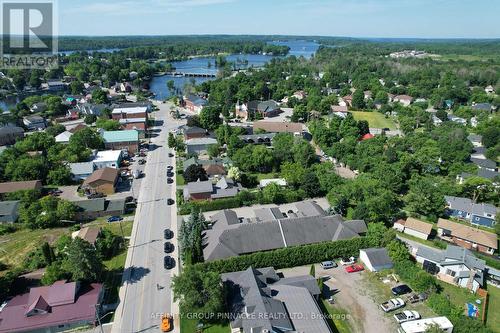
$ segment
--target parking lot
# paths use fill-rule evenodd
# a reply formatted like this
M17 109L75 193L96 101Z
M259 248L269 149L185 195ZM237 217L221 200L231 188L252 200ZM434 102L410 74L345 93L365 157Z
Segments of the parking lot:
M324 295L327 299L332 293L335 303L333 306L346 311L348 315L347 320L353 332L366 333L393 332L397 331L397 325L395 321L392 317L393 313L387 315L380 309L379 305L374 299L373 291L367 281L368 272L347 273L342 266L325 270L317 263L315 266L316 277L323 277L325 285L329 291ZM309 274L310 266L301 266L287 269L279 270L286 277Z

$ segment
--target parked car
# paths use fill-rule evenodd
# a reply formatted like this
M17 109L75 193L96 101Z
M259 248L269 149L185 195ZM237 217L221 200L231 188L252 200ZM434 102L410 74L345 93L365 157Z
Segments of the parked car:
M412 304L420 302L426 300L428 297L427 293L422 293L416 294L418 293L413 293L407 297L407 302L412 303Z
M173 184L174 180L171 178L167 178L167 184Z
M397 296L407 294L412 292L412 289L408 286L404 284L405 285L400 285L395 287L391 289L392 293Z
M320 262L320 266L324 269L327 269L334 268L338 266L334 261L325 261L321 263Z
M173 329L172 320L172 316L168 314L163 314L161 320L161 331L164 332L169 332Z
M144 152L139 152L138 155L140 157L146 157L146 153Z
M168 167L167 165L167 171L172 171L173 170L173 166L169 165Z
M421 318L420 314L416 311L410 310L407 310L394 314L394 317L398 323L401 323L413 320L419 319Z
M172 253L174 251L174 247L172 243L168 242L165 242L164 245L164 252L167 253Z
M362 265L358 264L353 264L355 265L350 265L345 267L346 272L348 273L352 273L362 271L364 270L364 267Z
M168 239L172 239L174 235L173 231L169 229L165 229L164 232L164 238L168 240Z
M170 158L174 157L174 154L173 153L169 153L168 155Z
M164 268L167 269L171 269L175 266L175 262L173 258L170 256L165 256L164 259Z
M143 165L146 164L146 160L144 159L140 159L138 162L139 165Z
M170 171L167 172L167 177L171 178L174 177L174 173Z
M53 190L49 190L48 193L50 195L54 196L58 196L63 193L61 190L55 189L51 189Z
M121 221L124 219L120 216L112 216L107 219L108 223L116 222Z
M88 197L86 198L91 199L102 198L106 196L102 193L93 193L86 196Z
M173 199L169 198L168 200L167 198L167 204L170 206L175 204L175 201Z
M340 263L340 264L345 266L347 265L351 265L355 263L356 262L356 258L352 256L348 258L341 258Z
M388 312L401 308L405 306L405 302L400 298L393 298L395 299L391 299L381 304L380 305L384 312Z
M134 179L138 179L142 176L142 172L139 170L135 170L133 173L133 177Z

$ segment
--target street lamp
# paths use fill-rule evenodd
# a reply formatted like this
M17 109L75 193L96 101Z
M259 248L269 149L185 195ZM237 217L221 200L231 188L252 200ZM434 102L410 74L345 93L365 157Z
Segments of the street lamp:
M114 313L114 311L112 311L107 313L101 317L99 317L99 309L101 305L102 304L98 303L96 304L95 305L95 312L96 318L100 328L100 332L103 333L104 333L104 331L102 325L101 320L107 316Z

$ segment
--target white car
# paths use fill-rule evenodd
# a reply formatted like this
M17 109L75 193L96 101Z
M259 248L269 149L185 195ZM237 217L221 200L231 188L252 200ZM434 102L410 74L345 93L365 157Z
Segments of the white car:
M340 264L344 266L351 265L355 263L356 262L356 258L352 256L349 258L343 258L340 260Z

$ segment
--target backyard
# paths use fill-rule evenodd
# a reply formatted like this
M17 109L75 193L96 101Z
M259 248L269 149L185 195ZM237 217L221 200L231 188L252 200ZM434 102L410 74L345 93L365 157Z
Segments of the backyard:
M184 316L182 316L180 323L181 332L198 333L196 332L211 333L230 333L230 328L229 324L222 325L218 324L215 325L207 324L204 325L202 330L198 331L197 329L198 321L194 319L189 319Z
M392 119L387 118L382 114L376 111L371 112L351 111L352 114L355 120L359 121L360 120L365 120L369 122L369 127L374 128L388 128L393 130L397 129L396 125Z
M486 323L488 327L492 330L496 332L500 332L500 288L488 285L488 294L489 296L488 301Z

